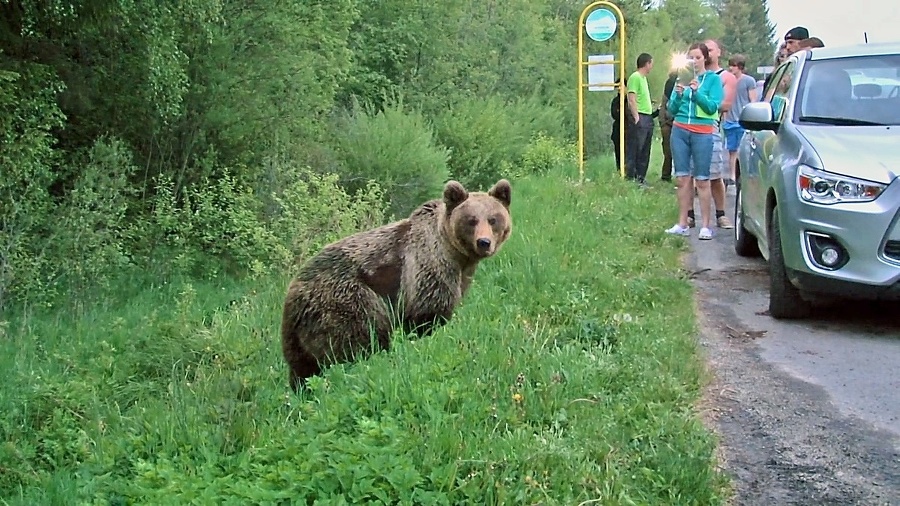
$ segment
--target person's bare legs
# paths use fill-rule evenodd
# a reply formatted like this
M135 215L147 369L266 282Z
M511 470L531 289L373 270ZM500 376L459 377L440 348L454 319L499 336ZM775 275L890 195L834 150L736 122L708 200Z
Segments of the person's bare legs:
M688 228L688 210L693 207L694 189L693 178L689 176L676 176L677 192L677 198L679 210L678 224L683 228Z
M737 151L729 152L730 179L733 181L737 180L736 176L736 172L737 156L738 155Z
M720 178L715 179L710 179L708 183L711 193L713 202L717 211L725 211L725 203L726 191L724 179ZM710 208L706 207L704 211L708 210Z
M725 211L726 207L725 203L726 193L726 188L724 179L720 178L710 180L710 186L712 199L715 206L715 221L718 227L725 229L729 229L733 228L733 225L726 215Z
M712 198L711 187L712 182L708 180L696 180L695 182L698 192L700 207L700 227L711 229L711 216L710 207ZM721 182L721 179L717 181Z

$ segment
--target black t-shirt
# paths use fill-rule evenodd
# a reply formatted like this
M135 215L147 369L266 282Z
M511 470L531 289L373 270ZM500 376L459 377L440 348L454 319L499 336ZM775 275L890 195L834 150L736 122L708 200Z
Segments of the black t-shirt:
M667 101L672 93L677 80L677 75L675 76L671 76L666 82L664 86L664 96Z
M674 120L674 119L668 112L666 108L668 100L672 93L677 80L677 76L671 76L664 84L664 92L663 102L660 108L658 109L658 113L661 125L672 125Z
M615 124L619 122L619 116L620 108L619 104L620 98L619 94L617 93L610 103L610 115ZM630 107L626 96L625 104L626 110L625 115L627 120L630 116Z

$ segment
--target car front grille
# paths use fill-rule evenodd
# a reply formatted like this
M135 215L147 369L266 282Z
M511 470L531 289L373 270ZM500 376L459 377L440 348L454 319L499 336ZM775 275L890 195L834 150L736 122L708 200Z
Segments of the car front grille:
M890 240L885 244L884 251L884 255L892 259L900 261L900 240Z

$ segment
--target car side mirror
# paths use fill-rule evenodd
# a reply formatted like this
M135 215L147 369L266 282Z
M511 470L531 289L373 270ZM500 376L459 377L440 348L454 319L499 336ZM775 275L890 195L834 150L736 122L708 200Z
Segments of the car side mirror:
M753 102L746 105L742 110L739 117L739 123L745 130L756 131L770 130L777 133L780 124L773 120L774 117L772 105L768 102Z

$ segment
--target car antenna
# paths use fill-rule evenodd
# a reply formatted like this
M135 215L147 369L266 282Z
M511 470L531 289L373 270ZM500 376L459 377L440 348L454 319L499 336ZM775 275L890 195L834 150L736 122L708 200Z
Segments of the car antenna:
M867 32L864 32L864 41L867 45L868 42L867 37Z

